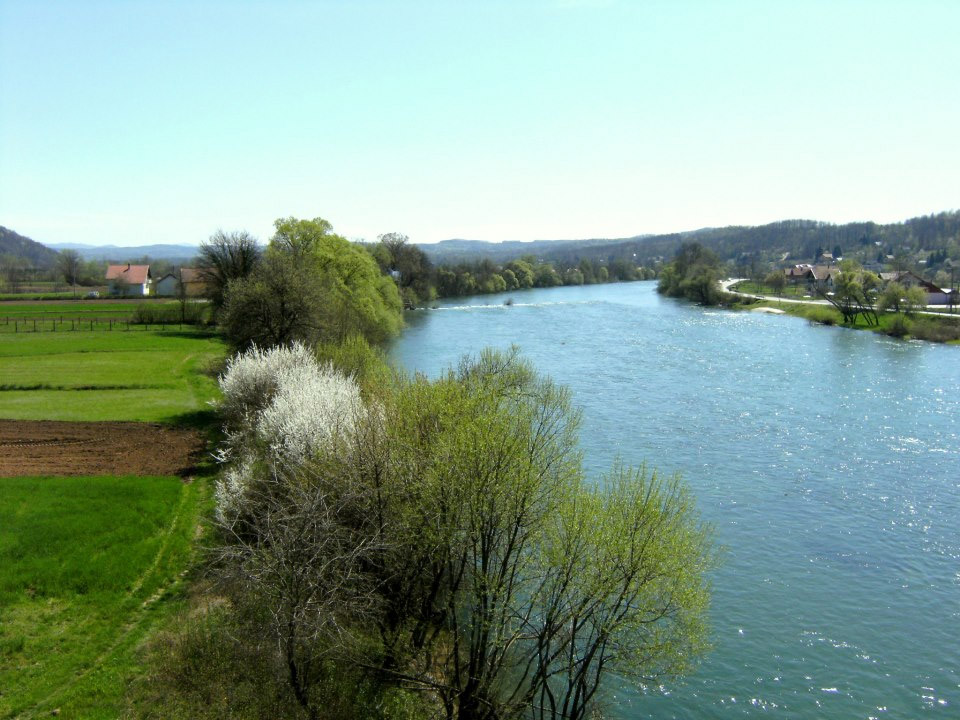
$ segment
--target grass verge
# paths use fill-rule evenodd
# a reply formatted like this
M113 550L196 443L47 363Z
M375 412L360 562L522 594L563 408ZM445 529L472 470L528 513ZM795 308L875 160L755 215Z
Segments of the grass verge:
M177 477L86 477L82 478L0 478L0 718L48 716L57 709L62 717L111 718L121 715L130 676L136 675L141 661L139 649L145 638L179 605L183 573L190 561L199 520L209 495L205 483L184 483Z

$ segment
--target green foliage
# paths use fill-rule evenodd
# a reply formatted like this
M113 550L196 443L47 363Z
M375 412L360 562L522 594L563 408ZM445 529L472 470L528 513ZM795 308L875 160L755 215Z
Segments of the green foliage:
M229 283L247 277L259 263L261 251L256 239L245 231L227 233L219 230L200 246L198 266L201 277L205 283L208 296L217 311L223 306Z
M186 485L178 478L93 477L89 478L0 478L0 649L0 717L48 714L58 707L66 717L119 717L129 672L136 663L137 647L167 610L158 600L169 595L180 583L180 575L189 562L205 489L198 483Z
M246 277L232 281L227 289L223 308L218 317L220 326L225 336L234 348L241 349L254 345L265 347L288 345L298 341L310 345L324 339L332 339L334 335L333 309L330 296L320 279L310 267L289 252L268 251L253 272Z
M681 297L706 305L716 305L722 301L722 294L719 287L720 269L719 261L713 253L697 243L686 243L680 247L672 263L662 270L657 288L659 293L672 297Z
M802 315L807 318L810 322L825 325L834 325L839 324L842 320L842 316L834 309L820 305L807 305L802 307Z
M874 306L874 300L879 283L879 279L875 274L863 271L855 262L848 260L841 263L840 272L835 279L833 292L828 292L823 286L818 286L817 291L820 296L825 299L839 311L845 324L855 325L859 315L868 326L875 326L879 323Z
M398 274L397 284L404 294L405 305L412 306L432 299L437 295L432 280L432 265L426 253L418 247L410 243L406 235L394 232L378 236L379 243L372 252L382 271L386 273L393 272Z
M211 318L211 304L195 301L186 302L140 303L134 309L130 321L136 324L207 324Z
M316 347L316 356L322 362L329 362L343 374L354 379L368 397L381 395L391 382L391 371L385 353L378 348L371 346L361 335L353 335L338 343L322 343Z
M886 326L885 333L894 337L903 338L911 333L911 321L904 314L897 313Z
M778 295L782 293L786 284L786 278L784 272L781 270L774 270L765 277L764 282L767 285Z
M938 342L947 342L954 343L960 341L960 321L954 318L923 316L917 316L910 321L910 336L916 339Z
M540 376L515 354L486 351L436 380L398 377L391 391L384 387L359 422L315 449L308 463L275 454L267 462L273 469L245 464L233 477L254 473L234 499L244 506L219 516L224 545L218 555L223 589L248 620L246 635L260 647L272 647L293 696L309 717L317 717L332 683L324 668L373 668L385 684L416 690L430 707L461 719L511 717L541 706L549 717L585 718L605 675L648 680L681 674L704 649L707 594L704 575L712 560L709 538L680 479L617 467L597 485L586 481L577 447L578 414L567 390ZM359 345L342 353L325 352L340 365L370 365L367 349ZM236 431L231 437L239 441L251 433Z
M231 284L221 322L232 344L240 349L254 343L267 347L288 344L298 340L309 343L339 340L358 333L372 342L380 342L397 333L402 325L402 307L397 287L389 277L381 275L373 257L363 249L332 233L330 223L320 218L309 220L287 218L275 221L276 233L260 267L245 280Z
M926 294L922 288L916 286L907 288L898 282L893 281L888 283L880 295L877 302L878 311L888 310L898 313L913 314L926 308Z

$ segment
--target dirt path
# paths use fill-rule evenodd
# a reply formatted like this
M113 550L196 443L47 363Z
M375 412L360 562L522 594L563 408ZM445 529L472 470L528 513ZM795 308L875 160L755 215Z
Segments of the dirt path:
M0 420L0 477L35 475L75 476L84 475L190 475L204 451L205 443L202 434L192 430L172 428L157 424L122 422L80 422Z

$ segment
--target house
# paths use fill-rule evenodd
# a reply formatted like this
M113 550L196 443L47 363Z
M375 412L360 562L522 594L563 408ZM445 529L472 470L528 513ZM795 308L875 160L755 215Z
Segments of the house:
M839 276L840 272L837 268L821 265L798 264L786 270L785 274L788 281L797 286L802 282L806 283L808 291L823 290L832 291L835 284L835 279Z
M812 269L813 266L806 264L798 264L786 269L785 274L786 279L794 285L797 285L807 280L808 271Z
M169 273L154 283L154 294L159 297L174 297L178 295L179 278L173 273Z
M920 287L927 293L927 305L943 305L949 303L949 293L931 282L908 270L903 270L899 271L885 272L880 273L880 278L885 284L891 282L899 282L904 288Z
M155 283L155 295L166 297L179 297L182 285L185 297L196 297L206 295L206 281L202 278L200 269L190 268L181 268L179 273L169 273Z
M181 268L180 272L181 278L185 291L186 297L200 297L207 295L207 283L202 273L202 270L197 268Z
M132 265L128 263L124 265L108 265L105 278L108 284L109 295L131 297L142 297L151 295L152 281L149 265Z
M833 291L836 278L840 275L840 271L835 267L819 265L810 268L807 278L807 282L809 290L814 290Z

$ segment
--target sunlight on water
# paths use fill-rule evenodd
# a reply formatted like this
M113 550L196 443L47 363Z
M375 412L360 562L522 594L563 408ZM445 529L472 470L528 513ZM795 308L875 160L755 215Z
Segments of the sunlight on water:
M392 349L392 357L405 367L435 374L467 353L515 344L544 372L572 388L585 416L581 438L587 470L598 475L618 454L631 464L646 462L664 472L682 472L725 551L723 565L713 576L713 650L695 674L680 683L648 688L613 688L620 718L683 718L698 717L867 718L960 717L960 464L960 348L901 342L868 333L821 327L785 316L703 309L656 296L651 282L535 291L487 297L451 302L445 308L462 312L419 311L410 315L409 328Z

